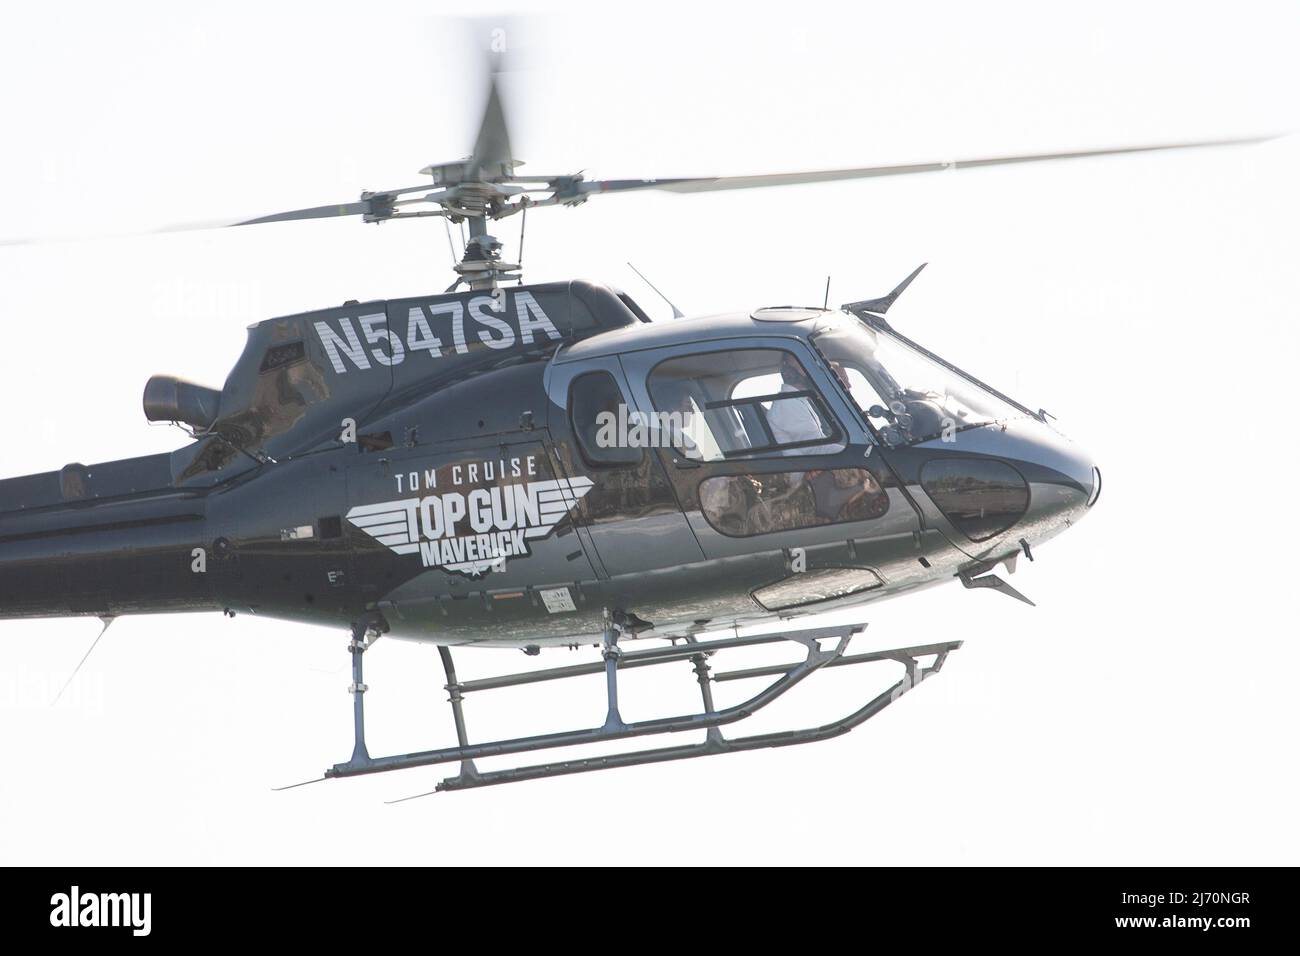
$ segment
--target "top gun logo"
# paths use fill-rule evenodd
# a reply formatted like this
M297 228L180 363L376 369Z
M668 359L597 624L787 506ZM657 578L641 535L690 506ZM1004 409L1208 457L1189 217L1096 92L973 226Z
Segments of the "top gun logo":
M528 541L546 538L594 485L590 478L578 477L570 479L560 478L475 489L467 493L456 491L353 507L346 515L347 520L399 554L419 554L424 566L476 577L493 568L502 569L507 558L531 555Z

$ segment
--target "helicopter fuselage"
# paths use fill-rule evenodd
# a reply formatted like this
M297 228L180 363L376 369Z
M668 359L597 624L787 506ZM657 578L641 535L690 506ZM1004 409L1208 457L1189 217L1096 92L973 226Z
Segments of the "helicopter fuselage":
M629 298L599 285L576 282L342 306L258 323L221 393L168 379L152 381L145 400L149 417L188 423L197 441L174 453L0 481L0 617L224 610L340 627L366 623L397 637L447 644L539 646L598 642L606 608L624 613L631 633L670 635L844 608L979 573L1060 533L1095 502L1101 478L1090 461L1046 422L895 333L878 315L818 309L773 309L652 324Z

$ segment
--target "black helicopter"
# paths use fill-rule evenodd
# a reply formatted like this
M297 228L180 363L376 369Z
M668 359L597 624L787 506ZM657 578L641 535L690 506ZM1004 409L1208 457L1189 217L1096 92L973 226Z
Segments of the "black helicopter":
M590 181L579 175L523 175L512 148L494 81L471 156L421 170L430 183L362 195L357 202L284 212L228 225L346 216L369 222L435 216L469 227L456 282L443 294L343 305L259 322L221 390L157 375L144 388L145 418L184 426L194 439L173 453L88 465L0 481L0 617L97 616L196 611L243 612L351 630L355 752L324 775L338 777L440 763L460 763L441 790L807 742L845 733L938 669L960 640L850 655L851 627L700 639L700 634L852 607L952 580L1027 600L995 573L1083 518L1102 491L1099 469L1047 419L901 334L885 316L920 268L886 296L831 308L773 307L654 323L626 292L580 280L525 285L487 223L543 206L579 205L597 194L652 189L684 193L873 177L1239 142L1185 143L911 165L721 178ZM459 742L452 748L371 758L364 742L362 654L383 634L439 646ZM470 692L605 673L608 697L604 721L582 730L474 744L467 735L462 700ZM723 734L821 668L882 661L902 664L901 680L841 720L817 727L742 737ZM618 712L619 672L677 661L691 664L703 701L696 713L629 723ZM476 680L457 679L450 647L546 648L597 644L604 660ZM704 731L702 742L485 772L474 765L481 758L680 731ZM795 662L717 672L710 665L722 650L791 641L804 652ZM714 705L716 683L766 679L761 689L736 705ZM666 644L628 651L621 639L666 639Z

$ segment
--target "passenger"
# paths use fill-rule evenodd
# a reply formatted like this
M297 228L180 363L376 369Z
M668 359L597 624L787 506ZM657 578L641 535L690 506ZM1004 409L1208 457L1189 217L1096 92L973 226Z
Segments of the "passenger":
M767 421L777 445L789 445L810 442L828 437L824 423L812 398L805 395L794 398L780 398L773 400L766 412ZM782 380L781 393L796 392L810 392L815 395L818 391L793 354L786 352L781 359L780 372ZM782 455L803 455L831 453L839 449L834 444L820 446L791 448L782 451Z

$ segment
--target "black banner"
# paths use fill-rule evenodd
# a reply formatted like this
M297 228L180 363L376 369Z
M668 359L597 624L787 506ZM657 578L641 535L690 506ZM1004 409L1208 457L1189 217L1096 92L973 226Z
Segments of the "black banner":
M327 943L365 936L374 925L401 926L405 932L428 920L444 928L467 921L498 938L503 927L590 924L616 930L623 924L644 944L647 909L659 914L653 923L668 938L701 920L742 933L781 923L817 938L853 927L867 945L876 931L920 939L1119 941L1180 946L1202 942L1231 946L1288 931L1294 872L1286 869L863 869L822 873L754 870L727 874L725 884L706 871L672 875L595 873L566 875L564 892L527 874L504 883L465 865L423 870L311 869L11 869L0 911L5 926L19 938L33 932L55 943L61 935L81 942L138 944L196 939L208 944L278 939Z

